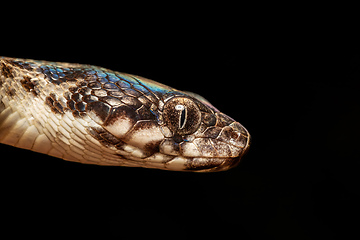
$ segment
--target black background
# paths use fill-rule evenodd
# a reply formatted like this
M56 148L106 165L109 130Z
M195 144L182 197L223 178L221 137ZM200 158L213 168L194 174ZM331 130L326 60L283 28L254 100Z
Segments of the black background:
M99 236L104 239L129 235L152 237L212 237L250 239L335 239L357 234L359 210L359 167L360 102L359 98L360 52L356 45L350 43L352 36L333 32L332 26L315 25L282 21L269 23L265 20L256 22L233 19L236 23L199 21L195 24L162 25L148 24L130 32L122 24L108 29L87 27L82 25L53 25L45 29L40 26L27 30L32 33L23 38L8 38L2 44L1 55L6 56L92 64L153 79L179 89L195 92L205 97L215 106L244 125L252 135L251 149L238 167L226 172L201 174L132 168L92 166L74 163L31 152L2 145L2 206L7 229L15 234L67 236Z

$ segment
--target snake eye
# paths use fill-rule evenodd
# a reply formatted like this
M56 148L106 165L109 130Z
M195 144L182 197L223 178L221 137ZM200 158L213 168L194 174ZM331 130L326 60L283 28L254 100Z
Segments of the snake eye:
M197 105L191 99L184 97L176 97L171 99L165 104L163 113L164 119L170 129L180 135L186 135L191 134L195 132L199 126L201 121L201 113Z

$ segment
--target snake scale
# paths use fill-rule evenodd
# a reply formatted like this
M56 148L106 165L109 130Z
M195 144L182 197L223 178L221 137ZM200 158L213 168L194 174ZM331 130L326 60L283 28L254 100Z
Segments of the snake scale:
M43 61L4 57L0 57L0 143L26 149L71 161L89 164L153 168L177 171L209 172L226 170L236 166L249 147L250 135L242 125L213 107L207 100L196 94L181 91L145 78L90 65Z

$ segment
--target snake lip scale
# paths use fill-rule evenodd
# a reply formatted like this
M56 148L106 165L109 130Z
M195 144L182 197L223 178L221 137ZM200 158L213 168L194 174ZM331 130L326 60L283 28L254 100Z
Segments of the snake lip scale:
M80 163L114 166L142 167L178 171L208 172L223 171L236 166L250 146L250 133L239 123L222 113L201 96L193 93L181 91L157 82L138 76L114 71L96 66L81 64L54 62L4 57L0 57L0 143L37 152Z

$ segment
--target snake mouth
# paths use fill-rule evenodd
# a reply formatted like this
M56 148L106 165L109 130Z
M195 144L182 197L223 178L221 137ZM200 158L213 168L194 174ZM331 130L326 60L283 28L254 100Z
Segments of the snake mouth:
M251 138L249 134L246 137L244 136L246 142L239 155L235 157L216 157L212 158L206 157L194 158L188 161L187 166L187 171L200 172L216 172L225 171L235 167L239 165L240 162L243 157L248 151L250 146L251 140Z

